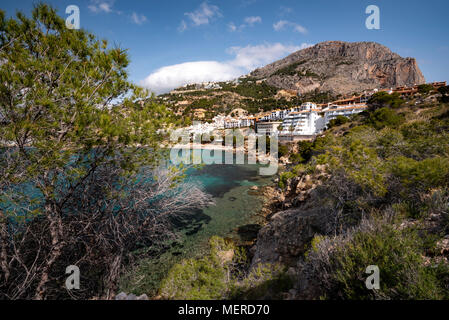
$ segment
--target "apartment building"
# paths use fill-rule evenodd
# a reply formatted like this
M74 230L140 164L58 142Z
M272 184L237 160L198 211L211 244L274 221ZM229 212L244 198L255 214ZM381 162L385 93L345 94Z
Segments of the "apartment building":
M308 102L301 105L299 111L293 111L288 114L284 119L282 123L282 129L280 133L282 135L314 135L320 132L324 129L325 125L324 118L320 115L321 111L315 103Z
M281 126L283 122L281 121L271 121L269 122L257 122L256 125L256 132L259 133L264 133L267 135L277 134L278 132L279 127Z
M331 120L332 120L338 117L338 116L342 116L349 117L355 114L360 113L367 109L367 105L363 103L358 103L360 104L344 105L337 105L333 104L329 106L323 110L325 126L327 126Z

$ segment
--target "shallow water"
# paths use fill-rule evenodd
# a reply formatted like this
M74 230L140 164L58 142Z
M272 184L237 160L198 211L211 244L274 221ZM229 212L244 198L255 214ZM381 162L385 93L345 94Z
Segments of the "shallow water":
M186 217L189 221L180 232L180 238L166 251L156 259L147 259L140 262L140 266L128 276L122 287L123 291L131 290L137 294L142 293L155 294L160 282L174 264L185 258L192 258L201 256L207 251L209 237L218 236L241 240L237 232L238 227L248 224L261 222L258 215L263 205L263 198L249 188L253 186L260 187L271 183L272 177L259 175L259 165L213 165L206 165L199 169L189 169L187 179L194 183L201 184L206 192L213 196L215 205L199 210L190 217Z
M254 165L208 165L203 168L190 174L189 179L197 181L203 185L205 191L213 196L216 204L202 210L202 214L206 215L210 220L201 225L201 227L195 234L188 234L184 236L184 253L190 256L194 255L194 252L201 252L201 248L208 239L213 235L238 239L239 238L236 232L237 227L250 223L258 222L256 214L262 209L263 199L249 189L254 186L263 186L271 183L271 177L264 176L260 176L258 172L258 166Z

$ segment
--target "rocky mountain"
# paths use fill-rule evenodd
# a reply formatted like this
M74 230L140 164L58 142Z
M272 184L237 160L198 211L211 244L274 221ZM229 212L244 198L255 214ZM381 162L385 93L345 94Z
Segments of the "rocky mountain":
M322 103L333 101L339 98L368 90L412 85L425 83L425 80L414 58L403 58L386 47L377 43L369 42L362 42L352 43L337 41L328 41L293 53L285 58L253 71L248 75L232 81L192 85L188 85L159 96L160 101L169 106L177 115L192 119L196 119L194 110L201 109L206 110L205 117L196 120L211 119L218 114L230 115L235 108L242 108L252 114L269 111L274 109L291 107L307 101Z
M253 71L250 76L257 79L266 79L267 84L280 89L298 90L302 94L318 89L320 91L328 91L338 94L348 94L374 88L387 88L401 86L407 86L425 83L425 79L420 70L414 58L403 58L386 47L380 44L372 42L359 42L351 43L339 41L326 41L312 47L295 52L285 58Z

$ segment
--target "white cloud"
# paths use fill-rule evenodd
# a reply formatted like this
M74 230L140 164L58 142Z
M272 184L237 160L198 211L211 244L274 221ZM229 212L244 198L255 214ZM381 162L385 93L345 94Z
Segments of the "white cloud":
M273 27L275 31L279 31L283 29L289 22L285 20L281 20L277 22L278 23L273 24Z
M249 16L244 19L244 23L238 26L235 25L234 22L229 23L228 26L229 31L233 32L238 31L242 31L244 28L249 27L253 27L256 23L260 23L262 22L262 18L259 16Z
M228 24L228 27L231 32L233 32L237 31L237 26L232 22Z
M262 22L262 18L259 16L249 16L251 17L247 17L243 20L250 26L252 26L256 23L260 23Z
M283 6L281 6L279 10L280 10L280 11L279 15L281 16L285 16L291 14L293 11L293 9L289 7Z
M294 30L293 31L305 34L308 32L306 28L296 23L285 20L280 20L274 24L273 25L274 30L276 31L280 31L284 29L286 27L290 27Z
M135 12L133 12L131 16L132 21L137 24L140 25L141 25L147 21L147 17L142 14L140 15Z
M230 54L235 55L234 60L227 62L232 65L243 69L249 71L272 62L291 53L305 48L311 45L304 43L299 46L287 45L287 46L280 43L273 44L265 44L253 46L249 45L245 47L231 47L226 51Z
M182 20L179 27L178 26L178 31L181 32L185 31L187 28L187 23L183 20Z
M88 7L90 11L97 13L103 12L108 13L112 12L112 5L113 7L114 0L91 0L91 4Z
M244 8L249 6L257 2L259 0L245 0L240 4L241 5L239 6Z
M303 34L307 34L308 30L307 32L307 29L302 26L298 24L296 24L293 26L293 30L295 31Z
M163 67L155 71L142 81L141 85L157 93L167 92L182 85L192 83L198 83L208 81L225 81L234 79L258 67L265 65L296 51L310 46L310 44L303 43L299 46L285 45L278 43L273 44L265 44L253 46L249 45L245 47L230 47L227 52L235 57L231 60L222 62L214 61L205 61L189 62Z
M150 74L146 79L142 81L141 85L157 93L162 93L189 83L198 83L206 81L223 81L235 78L240 74L238 68L228 64L215 61L199 61L197 62L189 62L163 67Z
M195 26L205 25L209 24L212 19L216 17L221 17L222 15L220 11L218 6L213 5L209 5L207 2L203 2L199 7L199 8L192 12L188 12L184 14L189 18L192 25ZM183 31L187 28L187 24L184 20L181 22L182 28L180 27Z

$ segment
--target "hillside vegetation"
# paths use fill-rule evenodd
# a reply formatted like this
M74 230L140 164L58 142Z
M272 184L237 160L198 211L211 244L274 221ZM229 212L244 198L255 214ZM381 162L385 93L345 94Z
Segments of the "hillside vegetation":
M279 109L284 109L299 105L308 101L319 103L329 102L339 97L326 92L313 91L299 97L299 96L292 94L286 96L278 95L279 89L267 84L265 81L256 81L251 78L241 78L237 84L232 82L222 82L218 83L222 89L196 89L188 87L183 90L178 89L170 93L158 96L159 101L165 104L174 112L186 119L193 119L195 109L206 109L206 116L204 120L210 120L215 116L219 114L229 114L236 108L241 108L248 111L251 114ZM180 103L181 102L186 102L186 104Z
M280 209L289 208L276 214L259 233L255 247L247 253L252 263L233 264L234 268L224 267L213 259L205 258L200 261L186 261L173 267L160 291L168 298L236 298L345 299L449 299L449 293L449 111L444 94L438 103L426 104L418 103L414 100L406 101L397 96L379 94L370 99L370 110L347 121L335 122L330 130L312 142L303 142L289 146L291 162L280 175L278 191L286 198L277 204ZM380 273L380 290L370 290L365 287L366 268L371 265L379 266Z

